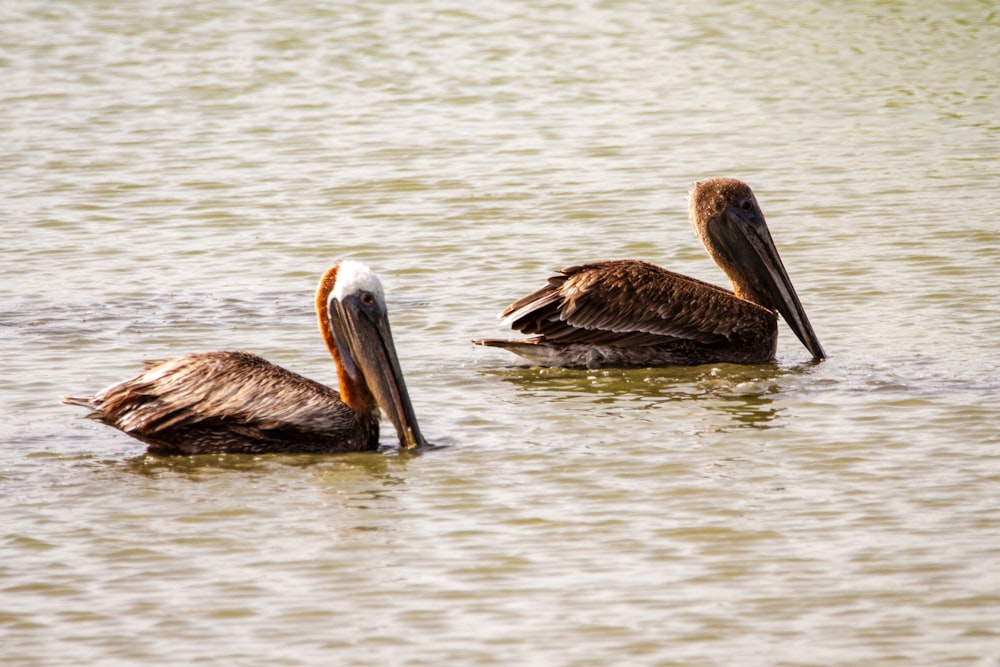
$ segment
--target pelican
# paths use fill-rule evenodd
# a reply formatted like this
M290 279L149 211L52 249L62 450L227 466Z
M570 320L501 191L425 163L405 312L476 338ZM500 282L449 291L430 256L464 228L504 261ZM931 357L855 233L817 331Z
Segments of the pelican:
M694 184L690 196L690 221L710 256L731 280L734 292L637 260L616 260L573 266L550 278L545 286L511 304L500 315L513 329L535 337L510 340L495 339L473 340L475 344L504 348L540 365L573 367L694 365L712 363L758 364L775 360L779 312L816 361L826 357L781 261L759 205L750 187L736 179L714 178Z
M319 282L315 302L321 335L338 369L339 391L286 370L252 353L223 351L190 354L165 361L147 362L144 373L85 398L66 397L63 403L90 408L89 416L146 443L151 453L168 454L303 452L346 452L378 449L379 440L379 407L394 425L401 447L409 449L427 444L420 432L399 365L390 330L383 288L376 274L360 262L344 260L327 270Z

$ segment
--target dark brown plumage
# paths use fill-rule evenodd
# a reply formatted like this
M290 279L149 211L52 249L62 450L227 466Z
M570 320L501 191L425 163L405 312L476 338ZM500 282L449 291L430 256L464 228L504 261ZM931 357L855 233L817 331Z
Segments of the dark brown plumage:
M321 333L338 367L340 391L313 381L246 352L208 352L148 363L144 373L85 398L65 398L64 403L91 408L90 416L148 444L149 451L161 454L300 452L345 452L377 449L379 442L379 407L395 425L401 446L412 447L426 444L421 436L397 361L386 314L382 287L374 273L357 262L343 262L329 269L320 281L315 300Z
M754 195L747 185L734 179L713 179L695 184L691 194L691 221L710 255L732 280L735 293L642 261L617 260L570 267L550 278L544 287L514 302L500 315L516 330L536 337L517 340L478 339L475 343L508 349L538 364L560 366L655 366L712 363L761 363L773 360L777 342L777 312L781 313L816 359L825 357L783 266Z

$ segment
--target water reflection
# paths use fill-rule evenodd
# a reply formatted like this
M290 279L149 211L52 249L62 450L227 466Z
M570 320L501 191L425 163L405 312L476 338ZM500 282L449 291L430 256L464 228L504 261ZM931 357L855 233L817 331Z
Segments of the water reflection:
M267 454L263 455L227 453L186 456L161 456L145 453L120 461L107 461L108 465L143 477L156 478L169 474L182 476L197 481L228 472L269 474L289 469L297 469L318 472L321 477L332 475L358 475L383 480L404 469L414 455L394 448L377 451L340 454Z
M773 399L767 397L748 393L738 396L731 397L717 406L721 410L729 414L736 423L737 427L768 428L775 426L774 421L784 409L773 406Z
M791 367L772 365L745 366L724 364L688 367L582 370L557 368L520 367L484 371L489 375L514 385L531 400L561 402L586 397L594 405L617 405L638 402L645 408L659 403L693 401L701 407L726 414L738 428L771 428L784 410L780 400L788 381L809 372L815 365L810 363Z
M241 498L282 496L284 503L293 502L304 508L335 506L340 511L366 510L393 511L398 510L399 490L405 487L408 479L407 467L414 455L393 450L389 452L370 452L330 455L308 454L284 455L271 454L263 455L234 454L162 457L145 454L118 461L106 461L103 470L114 475L113 484L119 485L121 472L147 480L160 494L172 488L182 490L185 497L210 501L212 510L188 509L196 515L214 520L219 516L249 511ZM256 501L252 501L252 514L263 510Z

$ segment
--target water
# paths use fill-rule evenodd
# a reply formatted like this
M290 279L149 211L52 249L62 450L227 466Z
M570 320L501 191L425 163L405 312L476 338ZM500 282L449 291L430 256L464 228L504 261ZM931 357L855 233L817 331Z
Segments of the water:
M0 505L0 661L8 665L325 664L985 665L1000 662L1000 417L1000 229L998 221L1000 18L991 3L716 2L464 3L120 3L53 1L0 8L0 126L4 262L0 263ZM142 360L207 349L248 349L320 381L335 381L310 308L321 271L342 255L366 261L384 277L399 354L425 434L449 447L416 457L384 453L346 456L153 459L137 443L58 404L60 396L93 391L137 372ZM505 334L494 314L562 266L589 260L637 256L712 282L724 282L686 223L686 192L691 182L716 174L743 178L754 187L793 281L830 359L819 366L783 327L777 365L589 372L525 368L501 351L471 347L468 339Z

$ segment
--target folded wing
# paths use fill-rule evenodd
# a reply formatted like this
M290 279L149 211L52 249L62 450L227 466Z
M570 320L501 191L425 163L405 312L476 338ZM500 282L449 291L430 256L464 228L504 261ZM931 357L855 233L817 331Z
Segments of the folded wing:
M515 330L540 336L551 343L626 346L660 345L689 340L704 345L732 343L754 337L775 327L776 315L768 309L736 296L731 292L702 281L678 274L649 263L635 260L619 260L568 267L549 279L547 285L513 303L501 315Z

